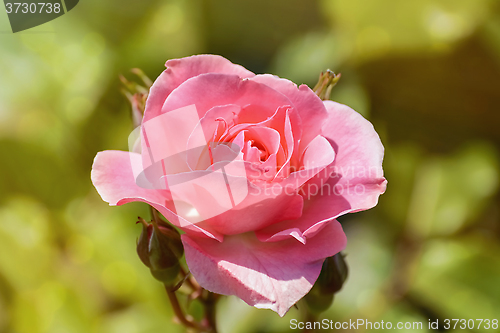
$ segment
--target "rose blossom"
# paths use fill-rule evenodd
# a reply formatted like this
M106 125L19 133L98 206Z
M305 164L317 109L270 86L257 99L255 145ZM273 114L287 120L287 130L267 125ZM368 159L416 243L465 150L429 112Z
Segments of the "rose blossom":
M331 101L321 101L307 85L297 86L290 81L270 75L257 75L217 55L199 55L167 61L165 70L156 80L150 90L140 131L137 152L105 151L97 154L92 169L92 182L103 199L111 205L120 205L133 201L146 202L158 210L173 224L185 232L182 236L187 264L191 272L202 287L215 293L237 296L255 307L272 309L281 316L310 290L319 275L324 259L345 249L346 238L341 226L334 218L341 215L374 207L387 185L382 171L383 146L372 125L358 113L347 106Z

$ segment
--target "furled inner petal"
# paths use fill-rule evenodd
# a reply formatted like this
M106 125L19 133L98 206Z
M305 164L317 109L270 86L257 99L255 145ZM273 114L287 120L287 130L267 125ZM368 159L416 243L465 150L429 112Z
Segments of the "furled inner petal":
M256 164L260 163L260 152L258 148L253 146L252 145L252 141L249 140L244 143L244 147L243 152L244 156L244 160L254 164ZM242 131L243 134L247 131Z
M369 209L377 205L378 197L385 191L387 182L383 176L382 163L384 148L372 124L351 108L341 104L330 101L324 101L325 106L328 111L328 121L323 124L323 136L327 138L331 146L335 147L335 161L303 185L300 191L305 200L303 213L301 219L291 220L285 220L269 226L257 232L259 239L263 241L272 241L282 239L283 235L289 234L293 232L306 237L317 234L321 230L335 218L346 213ZM311 153L326 145L318 141L319 144ZM309 159L314 160L314 154ZM301 180L299 176L294 181ZM297 185L302 182L298 181Z
M322 125L328 117L327 111L321 100L318 97L308 86L304 85L298 86L289 80L268 74L254 76L250 80L262 83L280 92L289 98L297 112L301 120L301 133L294 129L294 136L300 136L300 145L294 149L294 156L292 164L295 163L309 144L317 135L321 134Z
M231 104L227 105L217 106L210 109L191 132L186 145L187 157L187 164L191 170L205 170L212 162L208 148L219 141L220 137L234 124L233 118L240 112L241 107L237 105ZM239 146L241 151L241 146Z
M253 127L248 129L247 133L246 138L252 142L252 146L256 148L260 151L260 160L265 161L269 156L278 152L281 141L279 132L271 128L262 127L258 126Z
M294 136L292 131L292 127L290 119L288 109L285 116L285 118L283 130L282 147L284 150L286 149L285 157L286 159L277 173L275 178L279 181L281 179L288 177L290 170L292 155L293 157L294 147L298 147L298 141L294 141Z
M239 136L239 142L244 141L243 151L245 160L256 164L256 168L261 170L262 180L269 181L279 181L287 177L290 172L291 160L295 146L298 146L298 139L293 135L294 128L300 128L300 120L297 122L296 111L291 107L286 105L277 108L274 114L270 117L258 123L238 123L229 129L226 135L222 136L219 140L228 141L234 140ZM237 118L237 122L243 119L249 119L249 116L241 117L249 108L248 106L242 109ZM244 138L240 135L244 132Z
M322 136L318 135L314 140L312 140L307 148L304 152L300 161L300 165L299 170L292 172L287 179L282 182L282 185L290 188L297 189L334 161L335 157L335 153L330 143Z

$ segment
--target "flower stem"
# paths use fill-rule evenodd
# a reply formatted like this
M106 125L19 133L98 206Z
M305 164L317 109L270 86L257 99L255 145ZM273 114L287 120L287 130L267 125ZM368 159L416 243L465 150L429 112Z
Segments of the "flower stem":
M172 286L164 284L164 286L175 314L181 324L188 328L192 329L196 332L204 332L217 333L216 320L216 303L219 296L202 288L193 277L190 272L185 270L181 264L180 268L180 272L182 276L182 280L176 285ZM183 283L187 283L187 284L191 290L188 301L198 299L204 307L205 317L201 324L195 321L190 317L185 315L181 307L175 292L180 288ZM154 207L150 206L153 223L157 226L161 224L166 224L161 219L158 212Z
M180 305L176 295L174 291L173 291L167 286L165 286L165 289L172 305L172 307L176 316L179 320L184 326L192 328L198 331L200 331L200 327L194 322L189 318L186 317Z
M189 271L187 271L181 266L180 268L182 276L185 277L186 280L185 281L193 291L200 292L201 287L198 284L193 278Z
M205 307L205 317L209 326L211 330L209 332L213 333L217 333L217 331L215 307L217 299L217 295L211 292L208 292L208 294L206 298L204 303Z

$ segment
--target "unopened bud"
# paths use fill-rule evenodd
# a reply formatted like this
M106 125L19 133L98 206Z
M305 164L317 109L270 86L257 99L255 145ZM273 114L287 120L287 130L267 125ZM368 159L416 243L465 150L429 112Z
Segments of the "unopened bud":
M341 74L336 74L328 69L324 72L320 73L319 77L318 82L313 89L316 95L322 100L329 100L332 89L338 82L341 78Z
M341 290L346 279L348 275L348 268L342 253L338 253L331 257L326 258L323 264L322 270L318 279L316 283L320 286L322 293L335 293Z
M321 272L315 284L309 293L304 298L310 311L316 313L320 313L328 309L333 302L334 294L340 291L348 275L348 268L342 253L337 253L336 255L326 258L323 264Z
M132 115L134 127L140 126L142 121L143 116L145 109L145 105L149 90L153 82L147 77L143 71L137 68L135 68L130 71L142 82L137 83L129 80L122 75L120 75L120 79L123 85L122 89L122 93L126 96L130 103L132 108Z
M165 223L158 223L154 220L148 223L143 219L139 217L139 223L143 224L143 229L137 243L137 252L142 262L148 267L155 278L167 285L173 285L180 271L179 259L183 254L183 248L180 236L176 229Z
M132 118L134 126L137 127L141 125L143 116L144 115L146 100L148 95L146 92L145 94L141 93L137 93L129 96L127 96L131 104L132 110Z

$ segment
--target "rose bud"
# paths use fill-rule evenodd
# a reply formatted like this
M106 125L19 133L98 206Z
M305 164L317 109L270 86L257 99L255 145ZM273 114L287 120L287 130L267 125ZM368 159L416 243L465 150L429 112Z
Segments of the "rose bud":
M150 225L140 217L138 223L142 223L143 229L137 243L137 252L141 260L146 266L150 268L152 276L167 285L173 285L180 271L179 259L183 254L183 248L179 233L172 227L165 223L158 224L153 220Z
M127 79L121 74L120 79L123 85L122 89L122 93L126 96L130 103L132 108L132 116L134 127L140 126L143 118L145 108L146 100L148 96L148 92L153 82L147 77L143 71L137 68L135 68L130 71L142 81L139 83L134 82Z
M322 100L329 100L332 88L337 84L341 77L341 74L336 74L329 69L321 73L319 77L318 82L313 89L317 96Z
M335 293L340 291L348 275L348 268L342 253L338 253L331 257L326 258L323 264L322 270L316 284L320 286L322 293Z
M127 96L132 107L132 113L133 123L135 127L140 126L144 112L145 105L147 97L147 93L135 93L135 94Z
M328 309L331 305L333 301L334 295L336 292L340 291L348 275L348 268L341 252L331 257L326 258L323 264L321 272L315 284L309 293L304 298L309 309L313 312L320 313Z

